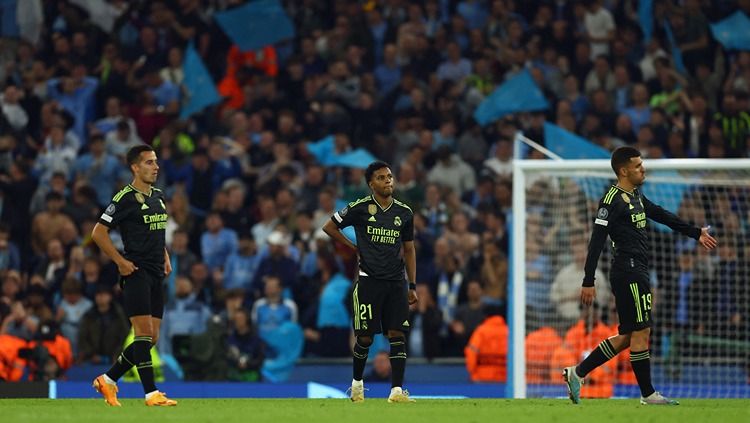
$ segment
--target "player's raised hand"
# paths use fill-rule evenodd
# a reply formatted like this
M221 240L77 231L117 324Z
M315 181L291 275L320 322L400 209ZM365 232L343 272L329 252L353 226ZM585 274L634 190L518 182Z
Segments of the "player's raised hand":
M132 262L126 259L121 260L123 261L117 263L118 271L122 276L127 276L131 274L136 270L139 268Z
M718 244L717 240L712 236L711 236L709 232L710 226L708 227L703 227L701 230L701 234L699 238L699 241L702 246L708 250L715 248Z
M596 296L596 292L595 287L582 287L581 292L581 303L586 306L591 306L593 303Z

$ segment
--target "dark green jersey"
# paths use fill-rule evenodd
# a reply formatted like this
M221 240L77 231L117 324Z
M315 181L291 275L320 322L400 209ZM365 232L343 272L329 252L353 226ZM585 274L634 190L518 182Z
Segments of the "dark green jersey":
M151 270L163 271L165 244L165 231L168 217L163 193L160 189L152 188L150 195L137 191L132 185L128 185L114 196L111 203L99 219L99 223L112 229L117 228L121 234L124 246L124 256L138 267L146 267Z
M405 204L394 198L390 206L383 209L370 195L356 201L352 202L346 207L336 212L331 218L340 229L350 226L354 227L360 259L360 274L379 280L401 281L405 280L405 267L403 258L401 254L402 243L414 240L413 215L412 210Z

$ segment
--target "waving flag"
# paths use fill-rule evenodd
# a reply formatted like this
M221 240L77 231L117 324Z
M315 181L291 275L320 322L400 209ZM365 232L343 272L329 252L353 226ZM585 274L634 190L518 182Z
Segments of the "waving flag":
M588 140L551 123L545 122L544 129L545 147L557 154L564 159L593 159L610 158L610 152L604 148L599 146Z
M714 38L722 44L727 50L741 50L750 51L750 19L741 11L737 11L732 15L721 21L710 25Z
M285 39L293 38L295 34L294 26L278 0L259 0L249 2L242 6L214 14L217 22L230 39L244 52L258 49Z
M516 76L508 80L493 91L477 108L474 114L474 118L480 125L484 126L506 115L519 112L542 110L548 109L549 105L542 92L537 86L531 76L528 70L524 70Z
M201 58L191 42L186 49L183 65L184 78L183 85L183 100L179 118L184 119L195 113L199 112L206 107L220 102L221 98L212 79Z
M644 40L647 44L651 40L653 33L654 20L653 17L653 0L638 0L638 9L637 11L638 15L639 23L644 35Z

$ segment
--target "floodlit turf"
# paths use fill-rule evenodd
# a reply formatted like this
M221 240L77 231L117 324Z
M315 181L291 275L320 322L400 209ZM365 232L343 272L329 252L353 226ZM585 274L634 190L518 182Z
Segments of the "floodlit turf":
M177 407L146 408L141 400L125 399L121 408L109 408L100 400L33 400L18 400L0 400L0 421L5 422L73 422L77 423L90 422L169 422L188 423L192 422L241 423L269 422L278 423L296 422L303 423L373 422L384 423L440 423L444 422L483 423L520 421L561 423L566 422L646 423L693 422L750 422L750 400L682 400L682 405L674 407L640 406L637 400L588 400L576 407L565 400L507 400L503 399L423 400L410 404L389 404L383 399L368 399L364 403L352 404L348 400L276 399L182 399Z

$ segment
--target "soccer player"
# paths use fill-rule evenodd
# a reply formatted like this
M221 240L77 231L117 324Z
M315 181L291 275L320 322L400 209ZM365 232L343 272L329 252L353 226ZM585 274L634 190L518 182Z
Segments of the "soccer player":
M150 406L176 406L176 401L167 398L165 394L156 389L150 353L151 347L157 343L160 324L164 307L162 281L172 270L165 244L165 233L167 214L163 193L158 189L152 187L157 178L159 168L154 150L145 144L131 148L125 157L134 176L133 182L116 194L93 229L92 238L101 249L111 258L118 268L123 293L125 310L134 329L134 341L127 346L110 369L93 381L94 388L103 395L106 403L111 406L120 406L117 396L116 381L132 367L136 366L145 394L145 405ZM109 229L119 228L124 246L124 256L117 251L109 235Z
M388 164L378 161L370 164L365 172L365 179L373 194L350 203L346 207L336 212L322 228L330 237L359 252L359 275L353 291L353 323L356 339L353 349L353 378L349 398L354 402L364 401L363 373L374 334L382 332L386 334L390 343L391 381L392 387L387 402L413 402L406 390L402 389L407 352L404 334L409 330L409 305L416 303L418 299L415 288L416 268L416 259L414 243L413 212L407 205L392 197L394 189L394 178ZM348 240L339 230L352 225L356 234L357 246Z
M647 228L647 218L666 225L682 234L698 240L703 247L710 250L717 246L717 241L709 233L708 227L700 228L692 226L673 214L648 200L639 189L645 180L645 170L639 151L632 147L621 147L612 152L611 165L617 177L617 184L612 186L600 201L590 241L581 293L581 301L586 306L590 306L595 298L594 274L608 234L613 244L613 261L610 273L610 283L615 299L619 320L618 335L605 339L578 365L565 368L562 373L568 386L570 400L576 404L580 402L580 389L586 375L612 358L621 351L630 347L630 359L641 393L640 403L644 405L678 405L677 401L665 397L655 390L651 382L649 343L650 328L652 324L652 297L649 285L649 242Z

